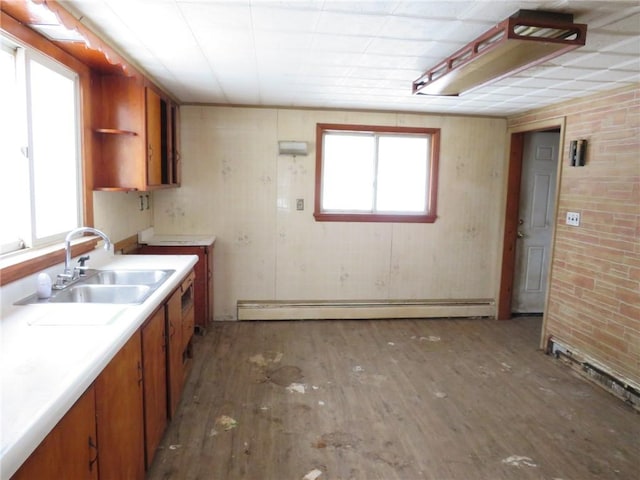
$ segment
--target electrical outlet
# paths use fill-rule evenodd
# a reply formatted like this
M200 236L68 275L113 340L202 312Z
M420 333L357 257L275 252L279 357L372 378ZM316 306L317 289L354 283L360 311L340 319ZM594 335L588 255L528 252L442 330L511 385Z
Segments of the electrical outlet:
M304 209L304 199L300 198L298 199L296 199L296 210L301 211L305 210Z
M576 212L567 212L566 219L566 224L572 226L579 226L580 224L580 213Z

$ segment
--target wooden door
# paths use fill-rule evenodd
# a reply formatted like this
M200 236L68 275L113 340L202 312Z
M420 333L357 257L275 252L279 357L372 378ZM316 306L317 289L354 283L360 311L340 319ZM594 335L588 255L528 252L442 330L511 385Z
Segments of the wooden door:
M151 186L162 184L162 140L161 97L150 88L146 88L146 127L147 149L147 183Z
M96 434L95 396L94 386L87 390L47 436L11 479L14 480L28 480L37 479L42 480L77 479L98 480L98 457Z
M139 329L116 355L95 381L99 458L99 480L115 480L126 479L131 480L144 479L145 472L144 465L143 385L141 349L141 334Z
M551 241L554 223L556 177L558 156L559 132L532 132L525 134L520 196L518 237L517 244L512 306L512 311L519 313L541 313L544 308L550 253Z
M145 429L145 462L147 469L150 466L167 424L167 368L165 326L165 313L164 308L160 308L145 324L142 329L142 346L144 407Z
M183 385L183 372L182 359L183 355L182 344L182 323L181 300L181 291L179 288L171 297L166 305L168 348L168 410L169 418L173 418L175 414L181 396Z

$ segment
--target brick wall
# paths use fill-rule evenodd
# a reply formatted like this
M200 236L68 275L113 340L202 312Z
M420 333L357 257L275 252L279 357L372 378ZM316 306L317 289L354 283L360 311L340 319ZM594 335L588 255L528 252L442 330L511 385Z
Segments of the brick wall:
M566 121L555 238L551 274L550 293L546 314L545 338L551 336L602 364L615 374L640 386L640 85L635 87L612 91L525 113L508 119L511 127L549 118L565 117ZM583 138L589 140L585 167L571 167L568 159L569 141ZM581 222L580 227L570 227L565 224L566 211L580 212Z

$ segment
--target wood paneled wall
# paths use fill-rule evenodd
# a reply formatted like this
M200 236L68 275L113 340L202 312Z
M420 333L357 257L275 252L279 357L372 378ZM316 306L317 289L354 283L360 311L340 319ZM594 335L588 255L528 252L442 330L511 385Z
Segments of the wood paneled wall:
M619 376L640 385L640 85L589 97L534 111L509 119L509 126L514 127L554 117L566 117L565 138L556 230L549 299L546 315L545 337L551 336L598 362ZM568 154L570 140L586 139L588 144L585 167L571 167ZM565 220L567 211L580 212L580 227L567 226Z
M216 320L237 319L237 301L328 302L418 300L438 300L465 301L471 299L493 300L497 290L499 249L503 213L506 119L401 113L202 106L188 106L181 109L183 174L181 188L154 192L154 226L157 233L206 233L216 235L214 280ZM329 123L441 128L441 139L437 221L431 224L316 222L313 215L315 184L315 136L317 123ZM310 155L297 157L278 155L278 140L298 140L310 142ZM296 210L296 199L304 199L305 211ZM484 306L472 315L486 315Z

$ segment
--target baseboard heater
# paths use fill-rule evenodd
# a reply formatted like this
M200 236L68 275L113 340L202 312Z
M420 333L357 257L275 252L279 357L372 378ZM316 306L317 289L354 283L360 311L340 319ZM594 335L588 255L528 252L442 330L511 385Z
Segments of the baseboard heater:
M344 319L389 319L412 318L479 317L490 317L495 316L495 304L493 299L445 299L441 300L411 300L357 301L237 301L237 320L285 320Z
M640 412L640 386L616 373L585 355L577 351L572 349L559 341L553 337L549 337L547 344L547 353L566 362L571 368L585 378L608 391L628 404L637 411Z

